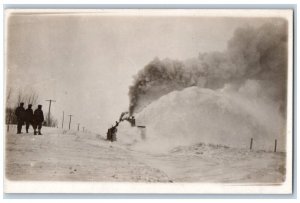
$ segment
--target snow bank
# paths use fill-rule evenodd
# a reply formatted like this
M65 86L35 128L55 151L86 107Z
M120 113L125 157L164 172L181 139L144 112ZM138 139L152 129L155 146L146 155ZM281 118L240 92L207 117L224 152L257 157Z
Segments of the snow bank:
M279 140L277 149L280 151L285 151L285 143L284 122L275 103L271 101L266 102L265 100L254 97L250 98L237 91L233 92L221 90L216 91L197 87L191 87L180 91L174 91L153 102L136 115L137 121L137 125L145 125L147 133L147 141L139 143L136 147L140 149L159 152L172 149L176 146L188 145L192 145L196 143L205 143L220 144L237 148L249 148L251 138L254 138L253 147L254 150L273 150L275 139ZM121 135L131 137L128 133L128 127L125 134ZM136 131L130 135L138 136Z

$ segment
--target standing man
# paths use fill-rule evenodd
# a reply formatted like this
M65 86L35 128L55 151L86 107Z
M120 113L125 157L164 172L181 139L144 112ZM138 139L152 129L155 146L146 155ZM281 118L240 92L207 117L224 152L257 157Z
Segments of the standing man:
M38 110L37 108L34 112L34 135L36 135L37 134L36 130L38 127L38 133L39 135L43 135L41 133L42 124L44 120L44 117L42 109L42 105L38 105Z
M23 106L25 105L23 104L25 103L21 102L19 107L16 108L15 114L17 118L17 134L21 134L22 126L24 124L25 116L25 110Z
M112 128L109 128L107 132L107 140L110 141L111 141L111 136L112 138L111 132L112 134Z
M32 125L33 127L33 115L32 104L29 104L27 110L26 108L25 117L26 129L26 133L28 133L29 126Z
M131 126L134 127L136 123L135 121L135 117L133 115L131 118Z

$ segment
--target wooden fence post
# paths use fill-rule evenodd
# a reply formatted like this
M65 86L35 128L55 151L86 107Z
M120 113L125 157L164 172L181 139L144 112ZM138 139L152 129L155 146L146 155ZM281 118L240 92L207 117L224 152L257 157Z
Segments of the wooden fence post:
M253 138L251 138L250 145L250 150L252 150L253 142Z
M275 139L275 143L274 152L278 151L277 150L277 139Z

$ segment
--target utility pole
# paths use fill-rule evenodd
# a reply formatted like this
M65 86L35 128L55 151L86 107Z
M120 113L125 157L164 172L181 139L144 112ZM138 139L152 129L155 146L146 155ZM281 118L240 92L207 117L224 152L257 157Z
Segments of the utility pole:
M85 127L81 127L83 128L83 133L85 129Z
M48 118L48 126L50 126L50 117L51 103L53 102L57 102L54 100L50 99L45 101L49 101L49 105Z
M80 123L77 123L78 127L77 129L79 132Z
M64 120L64 111L63 111L62 124L62 128L63 130Z
M71 117L74 115L67 115L70 117L69 124L69 129L70 131L71 121Z

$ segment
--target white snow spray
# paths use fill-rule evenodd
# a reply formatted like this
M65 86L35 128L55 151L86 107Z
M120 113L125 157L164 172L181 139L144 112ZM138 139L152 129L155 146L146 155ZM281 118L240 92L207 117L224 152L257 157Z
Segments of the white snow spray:
M232 91L230 87L217 90L195 87L186 88L180 91L174 91L161 97L150 104L141 111L136 116L138 123L146 124L147 130L147 138L145 142L141 142L137 145L142 149L159 152L169 150L177 146L187 146L199 143L222 145L237 148L249 148L250 139L254 138L254 149L270 151L274 148L274 140L277 139L280 144L278 147L279 151L285 151L285 125L284 120L280 113L278 104L274 101L257 97L254 81L248 81L246 85L237 91Z

